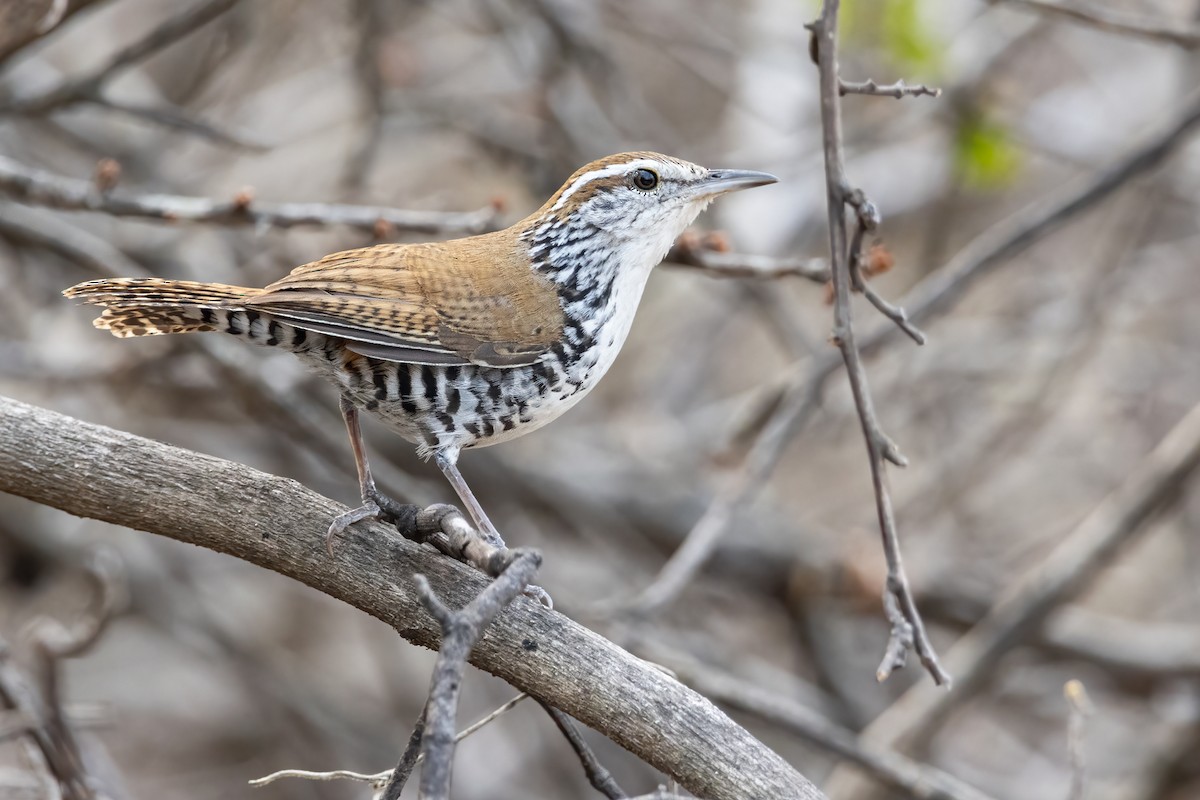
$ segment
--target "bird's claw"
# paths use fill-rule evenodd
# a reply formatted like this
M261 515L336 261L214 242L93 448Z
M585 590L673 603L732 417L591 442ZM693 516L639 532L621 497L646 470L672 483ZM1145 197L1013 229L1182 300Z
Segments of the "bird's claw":
M325 538L326 549L331 558L334 553L334 544L337 538L343 534L351 525L366 519L378 519L382 513L380 505L371 498L364 498L364 505L339 515L334 519L330 525Z
M551 595L543 588L539 586L530 584L524 589L523 594L540 603L549 609L554 609L554 604Z

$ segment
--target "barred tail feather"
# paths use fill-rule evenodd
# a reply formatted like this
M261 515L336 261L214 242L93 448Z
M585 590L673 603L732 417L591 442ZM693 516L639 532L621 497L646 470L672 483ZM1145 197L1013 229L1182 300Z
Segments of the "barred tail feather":
M84 282L64 291L65 296L103 307L105 311L92 323L98 328L110 331L115 336L122 337L212 331L233 312L242 311L244 301L262 290L219 284L146 278L142 279L109 279Z

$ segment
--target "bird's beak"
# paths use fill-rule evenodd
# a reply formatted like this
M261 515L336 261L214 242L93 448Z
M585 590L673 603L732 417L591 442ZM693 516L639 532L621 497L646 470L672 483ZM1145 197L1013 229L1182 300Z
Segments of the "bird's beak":
M778 178L768 173L748 170L715 169L709 171L707 175L693 184L694 191L698 197L709 197L733 191L777 183Z

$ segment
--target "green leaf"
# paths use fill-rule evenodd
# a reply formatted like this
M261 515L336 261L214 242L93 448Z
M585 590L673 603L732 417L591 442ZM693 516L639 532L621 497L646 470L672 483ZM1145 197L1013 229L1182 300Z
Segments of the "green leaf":
M982 113L972 113L962 119L956 133L954 160L955 171L962 182L969 187L980 189L991 189L1000 188L1013 182L1020 170L1022 155L1020 148L1013 142L1006 128Z
M846 0L842 3L841 26L846 38L882 54L888 66L911 82L936 78L941 67L944 48L928 31L923 21L922 6L926 0Z

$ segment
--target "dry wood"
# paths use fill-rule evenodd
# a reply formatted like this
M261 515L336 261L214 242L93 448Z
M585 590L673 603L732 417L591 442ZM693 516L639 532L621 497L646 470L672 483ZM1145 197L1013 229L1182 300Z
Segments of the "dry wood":
M384 621L415 645L437 647L440 629L423 608L410 577L422 572L440 597L455 606L463 606L485 586L488 578L431 550L400 538L381 525L361 525L343 540L331 560L323 545L327 521L345 508L291 481L218 459L88 423L7 398L0 398L0 489L78 515L151 532L232 555L300 581ZM589 630L527 598L519 598L498 617L472 653L471 662L606 735L699 796L715 800L766 798L822 799L820 790L700 695Z

